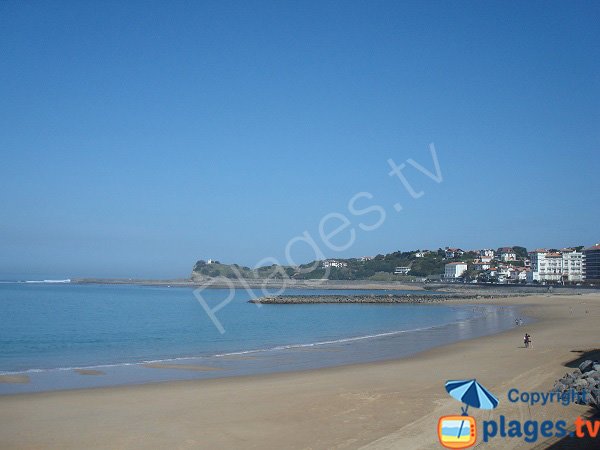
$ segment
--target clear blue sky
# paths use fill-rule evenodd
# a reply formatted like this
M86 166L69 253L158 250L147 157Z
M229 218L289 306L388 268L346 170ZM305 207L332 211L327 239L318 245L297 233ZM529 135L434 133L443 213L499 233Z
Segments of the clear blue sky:
M356 243L341 253L320 246L327 257L372 255L400 249L435 248L448 245L471 248L513 245L557 247L600 242L600 5L597 1L469 2L325 1L85 2L0 2L0 278L81 276L156 277L187 276L195 260L210 258L251 265L270 255L285 263L284 249L289 240L307 230L319 244L318 225L323 216L334 211L346 215L356 230ZM389 177L388 157L400 164L410 158L433 171L428 145L435 143L444 182L438 184L408 165L407 178L426 195L411 199L398 178ZM349 215L347 202L360 191L371 192L373 200L362 199L356 206L382 205L388 216L375 231L362 231L356 225L374 223L377 214ZM309 247L298 244L291 253L297 262L314 259ZM391 207L398 201L404 208L399 214Z

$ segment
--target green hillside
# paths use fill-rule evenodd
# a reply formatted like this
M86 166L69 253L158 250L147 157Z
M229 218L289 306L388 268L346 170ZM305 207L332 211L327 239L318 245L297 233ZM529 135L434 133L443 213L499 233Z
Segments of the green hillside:
M236 264L223 264L219 262L208 263L202 260L198 261L195 265L192 272L192 278L197 279L218 277L254 279L259 278L283 278L284 274L291 278L298 279L320 279L327 275L330 280L379 280L383 281L404 280L441 274L444 269L444 264L448 262L445 258L445 253L442 249L426 253L421 257L417 257L418 251L401 252L399 251L384 255L378 255L369 260L352 259L335 259L347 264L347 267L325 269L322 262L313 262L296 267L282 266L268 266L254 269ZM409 275L394 275L395 267L410 267ZM466 254L451 260L456 261L472 259L474 255ZM308 270L312 267L318 267L314 270Z

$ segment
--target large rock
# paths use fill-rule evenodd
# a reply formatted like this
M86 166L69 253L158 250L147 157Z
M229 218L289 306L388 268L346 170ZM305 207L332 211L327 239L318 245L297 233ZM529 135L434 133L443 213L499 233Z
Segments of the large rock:
M581 373L579 371L575 371L577 372L567 373L560 381L562 382L568 386L572 384L573 382L581 377Z
M596 388L597 389L592 389L589 395L588 396L588 404L595 407L596 409L600 410L600 389Z
M580 369L581 373L585 373L589 371L593 370L594 362L595 361L590 360L586 360L579 365L579 371Z
M565 375L555 383L553 389L558 392L566 392L573 389L579 393L585 392L585 402L580 397L574 401L579 404L586 404L600 410L600 371L593 370L593 365L587 364L587 361L581 364L579 369ZM594 364L599 365L595 361Z
M600 376L600 373L599 372L595 370L592 370L587 372L582 375L582 378L587 378L585 379L591 378L595 378L598 376Z

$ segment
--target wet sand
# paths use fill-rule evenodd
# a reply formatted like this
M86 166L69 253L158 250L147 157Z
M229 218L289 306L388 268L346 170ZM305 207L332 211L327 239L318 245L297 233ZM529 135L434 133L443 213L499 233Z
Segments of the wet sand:
M155 363L144 364L144 367L156 369L166 369L181 370L202 371L200 372L209 371L217 371L222 369L218 367L207 366L184 364L177 364Z
M30 381L29 377L25 375L0 375L0 383L18 383L20 384L25 383L29 383Z

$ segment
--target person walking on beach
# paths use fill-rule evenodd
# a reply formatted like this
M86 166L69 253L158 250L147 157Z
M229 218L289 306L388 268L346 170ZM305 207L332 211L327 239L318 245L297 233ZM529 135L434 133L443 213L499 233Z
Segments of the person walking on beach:
M525 333L524 340L524 342L525 348L529 348L531 343L531 336L527 333Z

